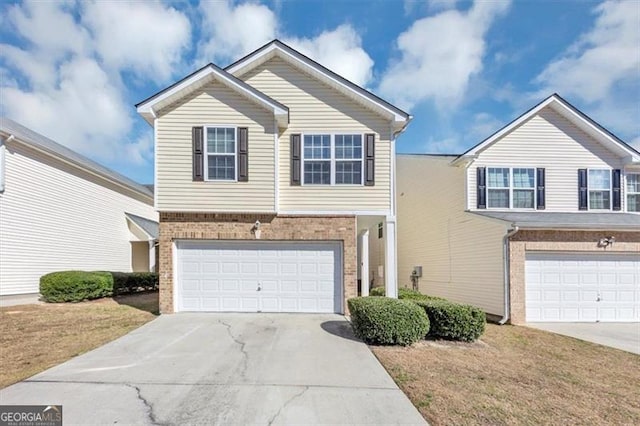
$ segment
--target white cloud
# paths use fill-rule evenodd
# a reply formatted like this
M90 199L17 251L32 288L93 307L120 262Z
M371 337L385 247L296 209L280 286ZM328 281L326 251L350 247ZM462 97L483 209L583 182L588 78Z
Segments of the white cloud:
M82 22L91 30L95 49L106 67L118 70L130 70L146 79L161 83L169 79L182 61L182 55L190 43L191 33L190 23L186 16L171 7L166 6L156 1L134 2L120 2L96 1L83 4Z
M594 28L585 34L558 59L552 62L537 76L536 81L545 87L540 92L546 94L553 91L558 91L568 96L574 96L589 102L599 101L609 96L614 85L622 80L638 79L640 67L640 8L636 1L606 1L594 9L597 15Z
M408 108L426 100L433 100L440 108L456 106L463 98L471 77L482 71L486 45L485 36L494 21L508 10L510 3L506 1L496 2L488 2L476 1L468 11L449 10L415 21L410 28L398 37L397 45L401 55L399 60L391 64L382 77L379 89L381 94L401 106Z
M288 35L279 25L275 12L265 5L249 3L237 4L229 0L218 2L202 1L199 7L203 14L202 30L204 39L198 48L199 65L211 62L225 65L251 52L275 38L279 38L312 59L359 85L366 85L372 78L373 61L363 48L361 38L350 24L343 24L331 30L327 30L314 37L299 38Z
M247 3L235 5L230 1L217 1L213 2L204 0L200 2L199 10L203 13L202 32L203 40L199 47L199 55L201 63L229 61L237 59L275 38L277 30L277 19L275 13L265 5Z
M314 38L295 38L285 39L286 43L345 78L359 85L364 86L371 80L374 62L361 45L361 38L349 24L344 24L331 31L326 31Z
M148 80L162 81L171 77L180 65L182 54L190 39L190 26L186 17L172 8L156 2L103 2L79 3L71 1L59 2L33 2L10 6L2 20L22 42L19 47L7 44L0 45L0 65L3 73L12 77L0 80L0 113L9 117L79 152L99 160L118 160L130 163L148 163L152 150L151 144L140 138L131 142L127 140L134 127L133 109L127 97L127 88L121 81L122 71L132 71Z
M446 154L459 154L464 151L460 139L457 137L451 137L439 139L436 139L430 136L425 144L425 153Z

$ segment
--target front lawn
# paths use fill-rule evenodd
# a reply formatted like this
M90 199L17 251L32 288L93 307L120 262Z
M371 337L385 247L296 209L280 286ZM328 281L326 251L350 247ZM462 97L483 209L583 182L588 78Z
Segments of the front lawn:
M8 386L83 353L100 346L125 334L155 318L158 312L158 292L154 292L94 300L88 302L14 306L0 308L0 388Z
M410 347L375 346L371 347L376 356L426 419L433 425L466 424L595 424L640 424L640 356L562 336L528 328L487 324L486 332L479 342L469 344L440 341L422 341Z

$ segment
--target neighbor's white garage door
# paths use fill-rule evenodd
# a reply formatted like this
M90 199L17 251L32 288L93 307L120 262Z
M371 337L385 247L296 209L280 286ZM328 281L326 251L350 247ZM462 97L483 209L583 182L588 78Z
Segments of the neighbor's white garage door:
M597 322L640 322L640 254L600 253L540 253L528 252L526 256L525 272L526 276L526 319L530 322Z
M342 312L341 259L341 247L339 243L329 242L317 243L307 242L197 242L180 241L176 243L177 255L176 311L247 312L293 312L326 313Z

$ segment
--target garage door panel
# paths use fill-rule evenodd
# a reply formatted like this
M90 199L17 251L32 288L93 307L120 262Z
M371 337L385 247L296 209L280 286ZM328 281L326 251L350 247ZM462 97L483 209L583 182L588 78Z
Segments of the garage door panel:
M272 312L341 312L341 251L339 243L315 242L178 242L178 250L176 310ZM206 287L205 280L215 284Z
M525 291L527 321L565 321L569 322L622 321L640 321L640 255L617 253L575 253L527 252L526 256L525 273L526 287Z

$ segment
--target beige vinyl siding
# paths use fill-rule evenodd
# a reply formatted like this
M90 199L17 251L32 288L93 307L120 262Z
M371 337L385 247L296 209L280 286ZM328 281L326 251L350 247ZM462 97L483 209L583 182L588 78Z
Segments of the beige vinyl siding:
M287 130L279 136L279 209L285 211L389 211L391 207L390 182L390 166L391 150L390 133L391 123L365 107L354 102L327 85L300 71L278 58L274 58L257 67L241 78L257 89L290 108L290 124ZM338 185L332 186L290 186L290 134L295 133L376 133L375 170L375 186Z
M620 169L623 165L620 158L552 109L548 107L496 142L481 153L468 169L468 205L470 209L476 209L476 167L541 167L546 169L546 211L578 211L577 170L581 168L599 168Z
M193 95L161 111L157 120L156 162L157 174L156 190L157 196L157 208L161 211L195 211L238 212L271 212L275 211L274 140L275 120L272 113L267 110L219 83L211 83ZM192 181L192 126L220 126L248 127L249 137L249 182L216 182L212 181L196 182Z
M410 274L415 266L422 266L424 272L419 284L421 292L477 306L492 314L504 315L503 257L502 238L507 231L507 226L464 211L465 203L464 191L465 177L464 169L448 165L456 157L419 156L415 155L397 155L398 261L398 287L411 287Z
M31 293L37 293L39 289L39 278L49 272L74 269L95 270L131 271L131 235L125 216L126 212L157 221L158 217L152 206L153 200L117 186L17 143L8 141L6 157L6 189L0 196L0 295Z

